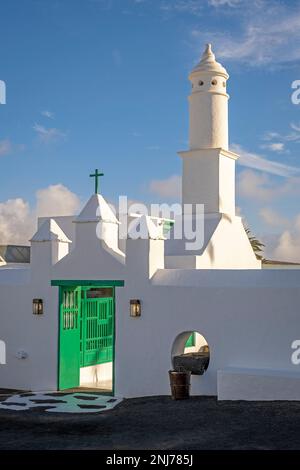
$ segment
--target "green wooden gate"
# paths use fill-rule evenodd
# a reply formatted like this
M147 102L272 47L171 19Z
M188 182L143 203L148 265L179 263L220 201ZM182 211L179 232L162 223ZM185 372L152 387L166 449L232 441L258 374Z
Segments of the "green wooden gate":
M80 286L76 287L60 287L60 349L59 372L59 390L80 386L80 367L84 367L113 361L114 339L114 289L105 287L87 287Z
M80 306L81 302L80 287L60 288L60 328L59 351L59 390L78 386L80 381L80 363L79 352L80 330Z

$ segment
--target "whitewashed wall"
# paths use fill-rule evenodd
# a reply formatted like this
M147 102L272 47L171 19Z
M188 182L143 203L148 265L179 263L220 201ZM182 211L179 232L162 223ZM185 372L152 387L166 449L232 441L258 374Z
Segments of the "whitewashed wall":
M299 285L300 281L300 272L279 270L257 271L204 271L206 272L171 270L175 272L160 271L154 276L153 284L127 280L127 289L117 289L116 394L128 397L148 395L169 394L168 371L171 367L171 354L173 342L178 334L185 331L197 331L204 335L210 347L211 354L209 368L203 376L192 376L192 394L217 395L217 370L229 367L267 369L274 371L290 371L300 375L300 366L293 365L291 361L291 344L293 340L300 338L300 317L299 313L300 297ZM129 298L139 298L142 302L142 317L135 319L129 317Z
M19 286L0 285L0 292L1 305L0 310L0 339L6 342L6 365L0 365L0 387L6 388L32 390L55 390L57 386L57 361L58 339L58 288L50 288L50 283L44 282L40 284ZM32 315L32 298L42 298L44 302L44 315ZM17 359L17 351L25 351L29 356L24 359Z
M127 250L129 258L125 277L123 264L118 273L115 262L110 269L116 278L125 280L125 287L116 287L116 394L127 397L169 394L168 371L171 367L171 354L174 341L177 335L185 331L188 336L192 330L204 335L210 347L211 355L209 367L204 376L192 376L192 394L217 394L217 371L229 367L264 369L272 371L290 371L300 375L300 368L291 363L291 343L296 339L300 339L300 317L299 313L300 297L300 271L292 270L158 270L150 281L148 277L155 269L152 259L148 258L147 252L153 252L159 269L163 252L155 249L155 241L130 242ZM0 387L40 390L57 389L58 337L58 289L50 286L50 276L55 277L53 272L48 276L24 285L0 285L0 339L5 340L7 347L7 365L0 365ZM87 278L88 268L83 259L73 254L67 263L68 256L59 262L59 268L56 272L62 278ZM90 268L90 279L108 279L107 271L97 258ZM142 317L135 319L129 317L129 300L136 297L142 301ZM39 317L32 314L32 301L34 297L44 298L45 314ZM17 359L16 352L22 349L28 353L27 359Z

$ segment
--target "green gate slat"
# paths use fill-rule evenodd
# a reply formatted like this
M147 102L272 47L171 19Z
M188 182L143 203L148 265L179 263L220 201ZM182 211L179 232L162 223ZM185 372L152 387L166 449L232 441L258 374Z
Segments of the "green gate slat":
M81 352L80 363L81 367L105 363L113 361L113 326L114 304L114 298L87 298L85 294L82 303L82 313L81 344Z

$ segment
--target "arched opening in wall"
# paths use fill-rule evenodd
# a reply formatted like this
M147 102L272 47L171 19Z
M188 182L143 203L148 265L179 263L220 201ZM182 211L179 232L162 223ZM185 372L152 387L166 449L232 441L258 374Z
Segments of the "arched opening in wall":
M210 355L210 350L208 342L203 335L196 331L186 331L179 334L175 339L173 343L171 356L173 369L179 371L184 371L182 370L190 371L194 375L201 375L205 373L209 365Z

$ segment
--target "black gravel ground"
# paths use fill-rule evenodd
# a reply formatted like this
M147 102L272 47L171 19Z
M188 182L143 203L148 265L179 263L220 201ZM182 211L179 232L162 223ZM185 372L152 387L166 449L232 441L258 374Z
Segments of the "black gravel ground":
M168 396L126 399L113 410L95 414L51 414L39 409L20 412L9 410L0 411L0 450L8 450L87 449L91 450L100 449L129 450L147 449L170 450L214 450L219 449L250 450L300 449L300 402L218 402L215 397L193 397L188 400L174 401Z

